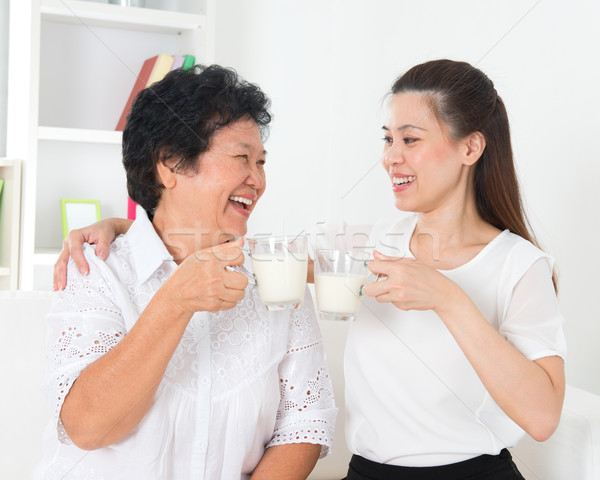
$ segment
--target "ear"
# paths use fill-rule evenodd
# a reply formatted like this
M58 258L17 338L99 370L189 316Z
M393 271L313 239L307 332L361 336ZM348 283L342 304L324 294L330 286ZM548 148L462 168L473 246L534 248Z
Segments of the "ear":
M464 161L464 164L469 166L474 165L484 152L486 145L486 141L484 135L480 132L476 131L465 138L466 153Z
M177 182L177 174L173 170L161 157L157 163L157 173L161 183L165 188L170 189L176 186Z

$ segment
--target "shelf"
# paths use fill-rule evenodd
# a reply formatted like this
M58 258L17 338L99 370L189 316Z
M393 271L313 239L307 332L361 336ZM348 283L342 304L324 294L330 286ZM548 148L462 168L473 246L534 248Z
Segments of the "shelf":
M102 0L9 0L10 28L8 40L9 60L6 154L23 161L15 166L0 167L13 173L15 180L4 184L0 236L0 290L7 288L33 289L47 280L46 274L57 261L62 238L57 200L69 193L70 198L93 198L101 201L105 216L122 216L127 204L127 188L121 160L122 133L114 130L144 59L160 53L194 55L199 63L209 64L214 62L215 18L216 0L181 2L174 0L150 0L146 3L156 8L121 7ZM160 10L160 5L180 6L184 4L190 13Z
M122 141L122 132L118 131L83 129L38 126L38 139L43 140L69 142L87 143L108 144L121 145Z
M43 20L56 22L82 24L88 26L101 26L116 27L124 29L165 33L175 33L200 29L206 27L206 17L202 15L151 9L130 7L73 0L42 0L41 11Z

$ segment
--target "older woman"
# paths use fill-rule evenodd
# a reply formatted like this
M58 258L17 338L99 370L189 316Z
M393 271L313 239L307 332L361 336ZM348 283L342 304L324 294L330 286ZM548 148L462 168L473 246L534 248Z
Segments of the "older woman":
M110 256L102 263L88 244L84 249L90 272L83 276L70 261L66 288L57 294L48 321L48 369L45 385L54 416L45 438L45 457L37 472L42 478L173 479L305 478L331 445L336 412L319 332L309 295L299 310L267 313L245 276L229 268L244 263L239 237L246 233L246 224L265 188L265 151L262 139L270 121L268 99L258 87L240 80L233 71L216 66L173 72L137 97L123 134L123 158L130 196L148 213L139 216L130 228L110 246Z

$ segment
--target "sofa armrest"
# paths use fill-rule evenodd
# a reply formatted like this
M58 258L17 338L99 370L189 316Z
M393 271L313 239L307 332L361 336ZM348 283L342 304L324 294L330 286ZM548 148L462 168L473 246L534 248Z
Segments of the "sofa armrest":
M600 478L600 396L567 384L565 399L560 423L556 431L551 438L544 442L537 442L527 435L516 447L510 450L515 462L525 478L552 480L574 479L581 480L596 480Z

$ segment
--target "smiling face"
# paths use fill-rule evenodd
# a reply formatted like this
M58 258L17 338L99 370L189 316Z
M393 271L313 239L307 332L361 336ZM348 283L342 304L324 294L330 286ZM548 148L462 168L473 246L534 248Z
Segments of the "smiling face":
M182 232L182 243L187 231L193 231L194 250L221 243L229 238L243 236L247 230L247 221L257 202L264 192L266 186L264 166L266 159L266 154L258 125L251 119L242 119L217 130L210 139L209 148L198 159L196 172L187 172L175 173L165 165L159 165L158 171L165 188L157 207L154 219L155 226L159 232ZM190 238L184 241L189 244Z
M437 210L458 202L464 202L471 185L469 172L472 161L466 139L456 142L450 139L446 128L439 122L424 95L416 93L405 92L393 96L389 105L387 118L384 127L384 147L382 163L390 177L395 198L395 205L399 210L425 213Z

